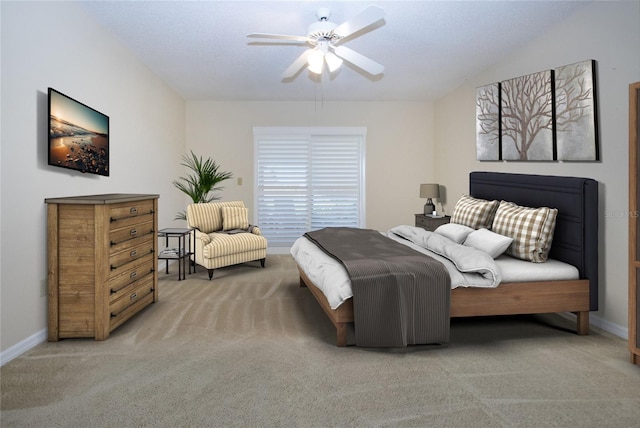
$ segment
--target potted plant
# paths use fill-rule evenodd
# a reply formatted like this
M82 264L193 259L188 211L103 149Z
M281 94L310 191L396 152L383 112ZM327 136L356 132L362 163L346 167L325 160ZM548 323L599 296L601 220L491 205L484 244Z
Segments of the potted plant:
M218 184L223 181L232 178L233 174L229 172L219 171L220 166L215 161L210 158L204 159L197 156L191 151L189 155L183 155L181 165L186 167L192 171L185 177L181 177L177 180L173 181L174 186L190 197L193 203L206 203L220 198L211 193L222 189ZM176 215L175 220L186 220L186 211L182 211Z

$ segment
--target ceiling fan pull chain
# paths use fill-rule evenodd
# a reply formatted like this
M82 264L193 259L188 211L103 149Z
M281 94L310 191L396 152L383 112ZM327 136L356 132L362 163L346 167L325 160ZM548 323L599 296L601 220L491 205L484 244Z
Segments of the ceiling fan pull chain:
M318 102L318 90L320 93L320 106L322 111L324 107L324 93L323 80L321 75L315 82L314 89L314 111L317 112Z

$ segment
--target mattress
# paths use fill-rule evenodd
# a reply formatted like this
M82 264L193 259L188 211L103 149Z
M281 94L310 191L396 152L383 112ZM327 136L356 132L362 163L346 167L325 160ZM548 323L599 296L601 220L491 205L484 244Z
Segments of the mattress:
M328 255L307 239L302 237L295 241L291 249L291 254L298 265L312 282L321 290L327 299L332 309L336 309L345 301L353 296L350 280L345 269L339 262ZM568 264L557 260L549 259L544 263L533 263L517 259L506 255L502 255L496 259L496 264L500 270L503 283L512 282L529 282L579 279L578 269ZM433 255L427 250L417 246L409 245L413 248L426 254ZM411 244L399 238L395 239L392 234L387 236L399 242ZM452 288L456 288L461 285L452 282Z

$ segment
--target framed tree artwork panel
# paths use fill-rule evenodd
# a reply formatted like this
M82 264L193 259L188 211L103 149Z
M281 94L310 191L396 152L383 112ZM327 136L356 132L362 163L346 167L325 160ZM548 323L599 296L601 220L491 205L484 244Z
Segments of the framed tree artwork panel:
M553 122L553 74L552 70L548 70L519 77L502 82L501 91L500 113L502 156L502 160L527 161L551 161L555 159L555 136Z
M476 88L476 144L477 160L482 161L496 161L501 159L500 130L500 83L495 83Z
M560 67L555 69L555 115L557 139L557 160L570 161L592 161L599 160L599 148L597 122L597 113L595 79L595 60L587 60L580 62Z

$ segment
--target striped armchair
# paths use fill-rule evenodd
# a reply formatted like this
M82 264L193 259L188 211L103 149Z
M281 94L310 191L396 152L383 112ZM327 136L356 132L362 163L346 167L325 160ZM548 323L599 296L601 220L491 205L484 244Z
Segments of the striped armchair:
M260 261L262 268L265 265L267 241L257 226L250 226L248 222L248 213L242 201L226 201L194 204L190 204L187 208L186 215L188 227L195 229L195 262L208 270L210 280L213 276L214 269L227 266L253 261Z

